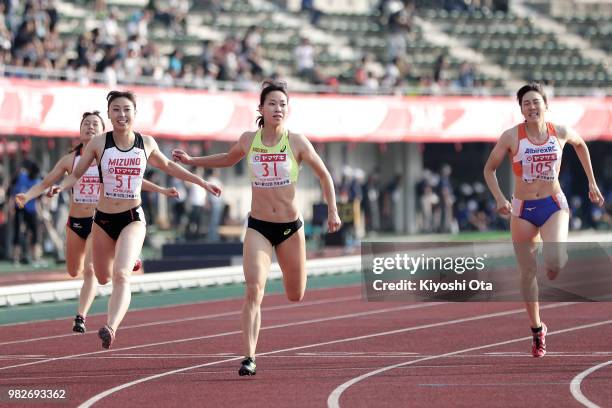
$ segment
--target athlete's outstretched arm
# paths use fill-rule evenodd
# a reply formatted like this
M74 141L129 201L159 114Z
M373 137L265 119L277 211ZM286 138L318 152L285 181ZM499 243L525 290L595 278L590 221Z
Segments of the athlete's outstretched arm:
M334 186L332 178L324 163L308 139L302 135L295 135L296 145L298 152L298 158L302 161L306 163L311 167L318 178L324 195L325 200L328 206L328 228L329 232L335 232L340 228L341 224L337 209Z
M179 197L179 192L175 187L171 187L165 188L143 178L142 189L143 191L154 192L163 194L169 197Z
M172 158L174 161L189 165L200 167L210 168L229 167L234 165L240 161L248 152L250 146L250 142L252 138L252 132L245 132L235 144L225 153L216 154L198 157L192 157L182 150L176 149L172 151Z
M151 148L150 152L148 162L153 166L158 168L168 174L172 176L198 185L217 196L221 195L221 189L217 186L211 183L209 183L200 177L190 172L179 165L171 161L160 151L156 142L151 136L145 136L148 138L147 142Z
M601 207L604 205L604 198L597 185L594 174L588 148L584 140L572 129L568 127L561 127L561 134L564 135L567 142L572 145L579 159L587 177L589 185L589 199L594 203Z
M45 176L43 180L30 188L27 192L18 194L15 197L15 202L20 208L24 207L26 203L33 199L38 197L42 194L65 174L69 171L69 167L72 162L72 154L67 154L59 160L51 171Z
M82 153L78 164L72 173L63 179L60 185L52 188L51 195L56 194L67 189L72 188L77 181L87 170L89 168L95 157L95 153L100 145L100 144L105 142L105 135L103 134L94 137L88 144Z
M483 174L487 185L493 196L496 201L497 212L502 215L510 215L511 211L511 205L504 195L500 188L496 175L496 170L502 162L508 151L511 151L512 141L512 133L507 131L502 134L491 152L489 157L484 167Z

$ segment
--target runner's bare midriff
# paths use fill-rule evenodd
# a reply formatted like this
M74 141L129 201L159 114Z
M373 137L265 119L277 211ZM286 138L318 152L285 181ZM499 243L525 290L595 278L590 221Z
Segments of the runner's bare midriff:
M294 221L299 217L299 213L295 197L296 190L294 184L288 186L273 188L262 188L252 187L252 198L251 211L250 215L254 218L264 221L281 223Z
M76 218L80 218L93 217L95 208L96 208L96 204L84 204L71 202L69 212L69 216Z
M535 180L531 183L526 183L519 177L515 177L514 180L515 184L514 197L521 200L534 200L544 198L561 192L561 188L558 180L552 181Z
M120 199L108 198L103 195L103 191L101 191L100 196L101 194L98 204L96 208L103 212L112 214L124 212L136 207L141 204L141 199L126 199L128 200Z

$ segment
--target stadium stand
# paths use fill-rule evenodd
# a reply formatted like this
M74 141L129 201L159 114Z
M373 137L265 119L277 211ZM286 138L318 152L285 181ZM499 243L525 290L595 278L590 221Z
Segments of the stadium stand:
M414 1L382 0L366 11L320 12L315 19L309 14L272 1L164 1L108 0L105 7L92 9L90 1L29 1L21 3L7 0L1 3L3 18L0 27L0 57L5 75L71 80L81 82L128 83L199 88L252 89L263 77L280 76L289 79L296 90L359 93L475 93L481 89L512 89L517 81L539 80L554 84L560 93L565 89L611 87L611 72L605 58L593 58L580 45L566 41L555 32L555 27L541 25L538 19L499 7L497 11L484 7L468 7L461 1ZM612 42L609 15L598 11L579 15L562 16L547 14L553 23L583 37L592 48L605 55L610 52ZM534 12L549 13L541 7L533 7Z

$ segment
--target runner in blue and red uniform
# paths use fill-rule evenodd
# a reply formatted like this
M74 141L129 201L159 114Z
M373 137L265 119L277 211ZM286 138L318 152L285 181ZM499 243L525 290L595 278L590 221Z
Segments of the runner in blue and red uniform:
M511 233L521 277L521 288L529 317L533 336L532 353L533 357L543 357L546 352L545 336L548 328L540 319L538 296L536 250L538 241L543 241L544 264L548 278L554 279L568 260L563 245L557 244L567 242L570 215L566 198L561 189L558 178L564 144L568 143L573 146L589 181L589 200L602 207L604 199L596 183L587 146L582 138L571 128L546 122L545 117L548 106L546 95L539 84L533 83L518 89L517 98L525 121L505 131L501 136L487 160L484 170L485 180L496 201L498 213L511 216ZM512 201L508 201L500 189L495 172L507 154L511 158L515 184Z

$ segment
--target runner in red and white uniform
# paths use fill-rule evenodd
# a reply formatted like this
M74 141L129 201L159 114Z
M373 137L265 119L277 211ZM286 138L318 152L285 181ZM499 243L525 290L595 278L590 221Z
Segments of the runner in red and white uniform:
M136 98L132 92L111 91L107 96L109 117L113 126L113 131L94 137L83 152L79 163L71 175L65 178L60 186L54 186L52 193L71 188L95 160L98 165L102 186L92 228L93 244L96 249L92 256L95 274L100 284L105 284L112 280L113 290L109 300L107 324L98 331L104 348L110 348L115 338L115 334L129 307L131 298L130 279L132 268L142 248L146 232L144 215L141 206L141 187L147 162L172 176L198 185L216 195L220 195L220 189L169 160L161 153L155 140L150 136L140 134L132 130L136 112Z
M83 276L83 285L80 292L77 314L74 320L73 330L82 333L86 331L85 322L87 314L95 297L97 286L91 256L92 248L90 236L93 220L95 205L98 201L100 189L100 179L97 165L93 163L73 186L68 219L66 227L66 265L68 273L73 277ZM71 174L79 163L83 151L95 135L102 133L105 125L98 111L83 113L80 128L79 144L67 154L60 159L55 166L43 180L25 193L17 194L15 199L17 204L22 207L29 201L39 196L53 184L66 174ZM164 188L145 180L143 186L146 191L153 191L176 197L178 193L175 188Z

